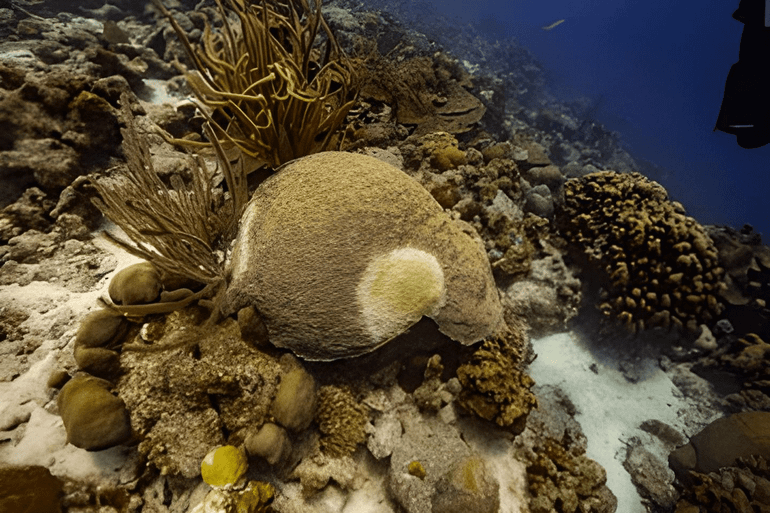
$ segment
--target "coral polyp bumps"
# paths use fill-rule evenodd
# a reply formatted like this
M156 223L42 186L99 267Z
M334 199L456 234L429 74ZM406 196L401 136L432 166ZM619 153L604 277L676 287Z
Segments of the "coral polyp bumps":
M626 174L604 171L568 181L565 186L565 203L559 219L562 234L581 248L591 262L603 270L609 279L600 306L604 314L619 321L634 331L656 326L685 328L691 332L696 332L700 324L710 322L722 312L723 308L718 299L722 284L723 269L719 266L717 249L700 224L692 218L685 216L681 205L670 201L664 188L637 173Z
M435 320L440 331L463 344L471 344L500 331L504 325L502 308L487 257L480 241L465 223L452 220L426 190L403 172L373 157L341 152L325 152L295 161L267 180L256 191L242 219L228 271L225 312L234 312L251 304L261 313L274 345L287 348L306 359L325 360L356 356L372 351L411 326L424 315Z

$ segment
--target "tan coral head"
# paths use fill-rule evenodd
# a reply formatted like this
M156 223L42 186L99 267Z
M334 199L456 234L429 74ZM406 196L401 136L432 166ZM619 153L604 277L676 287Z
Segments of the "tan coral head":
M259 310L268 329L271 342L309 360L329 360L366 354L405 331L424 316L433 318L442 334L467 345L498 332L503 325L502 308L483 245L471 227L450 217L422 186L402 171L373 157L342 152L323 152L291 162L263 183L253 196L243 216L228 269L227 305L230 312L252 305Z

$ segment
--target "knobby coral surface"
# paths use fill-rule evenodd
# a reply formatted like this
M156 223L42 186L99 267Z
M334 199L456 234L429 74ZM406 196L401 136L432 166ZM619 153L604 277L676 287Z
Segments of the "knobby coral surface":
M459 404L480 417L494 422L500 426L511 427L515 432L523 429L527 415L531 409L537 406L537 400L530 389L535 383L522 369L521 349L524 345L524 333L515 328L504 332L483 342L481 346L472 356L469 362L459 367L457 371L457 376L463 388L458 397Z
M719 315L724 310L717 297L722 287L723 270L718 264L716 247L696 219L685 216L681 206L669 200L665 188L637 173L621 174L610 171L603 171L568 181L565 186L565 204L558 221L561 232L568 240L578 245L587 255L589 260L606 272L609 283L600 308L606 316L616 319L633 331L659 325L667 329L671 326L684 327L693 332Z
M609 513L615 510L616 502L611 492L606 486L607 472L596 462L588 458L584 452L575 454L566 450L554 440L546 438L536 452L536 457L527 467L530 491L533 497L530 503L530 510L534 513L543 513L553 511L559 511L565 513Z
M337 457L347 456L353 453L357 445L364 442L366 437L365 426L368 420L368 415L366 407L358 403L350 390L346 388L335 386L324 386L318 391L319 401L318 411L316 417L320 430L323 435L319 442L323 452L330 456Z

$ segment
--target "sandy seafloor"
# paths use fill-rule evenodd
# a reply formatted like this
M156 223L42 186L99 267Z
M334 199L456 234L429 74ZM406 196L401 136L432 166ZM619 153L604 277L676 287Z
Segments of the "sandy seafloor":
M724 412L719 408L720 398L709 383L663 356L637 357L632 363L633 373L621 371L627 363L603 353L585 339L586 335L562 326L551 330L557 333L533 339L532 346L537 357L527 370L539 387L553 386L561 389L575 407L574 419L579 423L587 440L587 456L601 464L607 471L607 485L617 498L617 512L640 513L653 511L641 497L623 464L628 446L642 446L664 463L672 447L640 428L640 424L651 419L666 423L688 438ZM87 452L67 444L63 425L55 407L56 392L47 386L48 376L61 367L73 372L73 339L81 317L95 308L115 272L138 260L106 243L96 230L93 242L97 253L92 285L75 293L70 285L74 278L69 270L61 269L63 285L49 270L43 279L25 279L25 285L4 282L0 287L1 312L22 310L29 314L18 326L23 337L36 337L40 341L29 354L12 356L22 362L23 373L9 376L0 385L0 464L46 466L54 474L85 482L114 484L132 480L137 472L135 448L118 447L96 452ZM380 476L346 494L332 486L313 503L305 506L307 511L354 513L401 512L387 496L384 479ZM468 444L488 459L498 475L516 484L500 491L500 512L525 511L520 469L500 456L505 437L484 444L477 439ZM190 511L203 497L209 488L198 480L183 497ZM146 84L155 92L146 98L157 104L178 98L166 95L162 81L147 80ZM453 420L446 423L465 431L469 441L484 436L484 428ZM463 61L467 68L478 71L480 65L472 61L472 52L467 51ZM296 485L288 484L282 490L288 495L298 496ZM661 481L671 484L674 474L668 469ZM675 382L689 384L685 393ZM105 222L100 229L116 229ZM36 267L21 267L34 273Z

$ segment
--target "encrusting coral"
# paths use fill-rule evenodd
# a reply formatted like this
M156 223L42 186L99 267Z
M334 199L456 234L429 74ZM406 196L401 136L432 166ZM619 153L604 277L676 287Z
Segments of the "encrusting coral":
M205 106L204 112L221 144L231 146L271 167L276 167L293 159L328 149L336 149L338 129L354 102L357 92L356 72L350 60L346 57L321 13L321 1L316 1L312 10L307 0L284 2L268 0L254 4L243 0L226 0L227 8L236 14L240 23L236 25L232 23L222 1L217 1L223 27L216 31L207 23L203 36L203 48L194 48L181 27L159 0L153 0L154 5L165 14L184 46L196 70L184 73L198 100ZM187 145L196 145L190 141L174 140Z
M533 513L546 513L554 511L565 513L611 513L615 511L616 500L607 498L613 495L606 486L607 474L601 465L587 457L583 451L577 454L567 451L555 440L547 438L534 450L535 458L527 467L529 486L532 497L528 509Z
M319 401L316 417L322 436L320 440L321 450L326 454L333 457L343 457L353 453L357 445L364 442L366 438L365 426L368 420L368 413L365 406L357 402L349 388L334 386L325 386L320 388L318 395Z
M723 306L718 299L723 271L718 262L716 248L702 227L695 219L685 216L680 205L669 200L665 188L637 173L623 174L610 171L602 171L567 181L565 185L565 202L556 222L563 236L581 248L592 263L596 264L606 273L609 283L599 309L608 317L616 319L632 331L658 326L668 329L674 326L696 332L700 324L707 324L722 312Z
M514 325L508 330L486 340L481 345L473 354L468 362L457 368L457 376L462 386L457 402L467 410L502 427L510 428L517 433L523 430L528 413L537 406L537 399L530 390L535 381L523 371L522 350L526 344L522 326Z
M237 438L254 426L259 426L269 417L271 404L276 394L280 369L277 359L254 349L242 340L237 322L232 318L215 325L207 325L201 308L189 307L167 315L158 339L144 340L145 329L136 337L132 345L173 349L161 351L122 351L121 362L124 372L118 382L119 397L124 400L130 413L132 427L143 439L138 448L148 461L164 473L192 478L200 474L200 463L212 448L229 443L225 433ZM197 344L197 351L178 342L193 339Z

